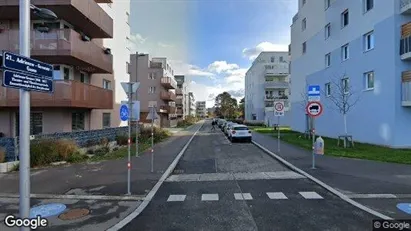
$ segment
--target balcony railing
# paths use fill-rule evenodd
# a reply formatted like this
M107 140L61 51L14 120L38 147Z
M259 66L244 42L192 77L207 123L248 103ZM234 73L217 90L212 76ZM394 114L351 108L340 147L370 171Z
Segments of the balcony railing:
M176 89L177 87L177 83L173 78L169 77L162 77L161 79L161 83L164 88L169 89Z
M183 109L177 109L176 114L179 115L183 115L184 113L183 114Z
M410 14L411 12L411 0L400 0L400 12L404 14Z
M164 111L168 114L175 114L177 109L176 108L175 106L169 105L164 105L160 106L160 109Z
M267 101L274 100L287 100L288 98L288 96L276 96L266 95L265 98L265 100L269 100Z
M31 0L31 3L37 6L46 8L54 12L58 17L58 18L68 22L76 28L92 38L113 38L113 20L108 13L105 12L98 4L95 0ZM9 20L15 20L19 18L19 0L0 0L0 20L4 19Z
M411 59L411 36L407 36L407 37L401 39L400 42L400 55L402 60L407 60Z
M99 109L113 109L113 94L112 90L105 89L77 81L54 80L54 93L50 94L37 92L31 92L31 107L59 107L76 108ZM0 107L19 107L19 91L16 89L0 87Z
M176 91L176 95L183 95L183 90L179 88L177 88Z
M286 81L265 81L265 88L268 89L285 89L289 88L289 83Z
M103 48L92 41L87 42L82 40L80 34L71 29L60 29L58 30L53 30L47 33L40 33L42 32L32 30L30 35L31 45L31 57L46 62L54 64L69 64L73 66L78 70L94 73L112 73L113 59L113 55L105 53ZM0 35L0 48L6 50L16 53L19 51L19 30L5 30Z
M165 101L175 101L176 99L176 95L174 93L170 92L168 92L162 91L160 94L160 98Z

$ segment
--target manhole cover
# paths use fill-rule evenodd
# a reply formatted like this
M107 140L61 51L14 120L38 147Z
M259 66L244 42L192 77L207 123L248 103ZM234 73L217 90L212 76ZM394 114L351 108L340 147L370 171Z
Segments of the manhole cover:
M52 216L56 216L60 214L66 209L66 205L59 203L49 203L51 204L47 204L36 206L30 209L30 216L31 218L35 218L38 216L42 216L40 217L44 218Z
M86 209L82 208L84 209L73 209L60 215L59 218L62 220L74 220L87 216L90 212L90 210Z

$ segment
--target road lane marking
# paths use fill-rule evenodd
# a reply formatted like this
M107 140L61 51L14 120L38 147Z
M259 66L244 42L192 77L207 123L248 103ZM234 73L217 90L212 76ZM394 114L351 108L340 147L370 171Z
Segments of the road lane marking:
M108 231L115 231L119 230L125 226L139 215L147 206L154 197L157 192L163 183L167 178L172 173L176 166L179 160L180 160L187 148L204 124L203 120L202 123L199 127L194 133L183 148L182 149L177 156L164 173L156 184L151 190L140 205L137 207L135 211L134 211L125 218L107 230Z
M347 195L349 198L356 199L365 199L382 198L387 199L398 198L398 196L393 194L349 194Z
M30 194L30 198L43 199L63 199L84 200L114 200L135 201L140 201L144 200L144 196L139 195L125 196L117 196L95 195L70 195L64 194L60 195L54 194ZM0 198L20 198L19 194L0 194Z
M269 198L272 199L288 199L284 193L280 192L268 192L266 193Z
M201 200L204 201L218 201L219 199L219 195L217 194L202 194Z
M322 199L324 198L317 193L315 192L300 192L298 193L306 199Z
M299 168L298 168L284 159L253 140L252 143L280 162L290 168L290 169L295 171L305 176L309 179L327 190L340 198L350 204L360 209L369 213L382 219L389 220L393 220L393 218L385 215L377 211L363 205L357 202L350 198L346 195L342 193L330 186L309 174Z
M267 172L245 173L215 173L193 174L184 174L172 175L167 178L166 182L191 182L212 181L235 180L260 180L283 179L302 179L306 177L297 173L293 171L280 171L276 172Z
M253 199L250 193L234 193L234 198L237 200L251 200Z
M185 200L186 199L186 195L170 195L167 200L167 202L173 202L178 201L180 202Z

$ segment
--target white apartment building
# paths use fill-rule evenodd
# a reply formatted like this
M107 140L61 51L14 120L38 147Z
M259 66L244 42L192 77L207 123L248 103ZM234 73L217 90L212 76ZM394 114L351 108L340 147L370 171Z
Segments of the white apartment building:
M411 122L411 29L411 0L335 0L315 1L299 0L299 10L294 18L291 28L291 39L292 121L292 130L304 131L311 126L304 112L304 105L300 105L307 92L306 85L318 85L322 88L321 99L324 110L322 115L316 119L315 126L316 132L324 136L335 137L345 134L345 129L357 141L395 147L411 147L410 137L411 131L408 127ZM344 95L352 95L349 104L358 99L357 103L350 110L347 114L345 123L342 115L333 103L331 99L338 90L333 81L347 89Z
M201 117L202 118L206 117L207 114L206 101L197 101L196 104L196 111L197 117Z
M113 1L112 3L104 4L99 4L113 19L113 39L107 39L103 40L104 46L110 48L114 58L113 61L114 79L114 83L104 83L111 88L115 88L114 104L113 109L111 114L112 126L126 126L128 122L122 122L119 117L119 110L122 100L127 100L127 95L124 91L121 85L121 82L128 82L130 79L128 68L129 68L131 49L130 39L130 23L131 5L130 0L124 0L120 1Z
M288 52L261 52L247 72L245 76L245 119L248 120L263 121L268 125L278 124L278 118L274 116L274 102L283 101L285 105L285 116L280 118L280 125L289 125L290 121L290 115L289 98L290 94L289 73L289 56Z

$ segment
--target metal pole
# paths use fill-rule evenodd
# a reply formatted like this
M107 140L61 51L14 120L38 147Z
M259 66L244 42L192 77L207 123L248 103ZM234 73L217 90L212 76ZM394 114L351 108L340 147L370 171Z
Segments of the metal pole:
M29 218L30 212L30 92L25 90L20 89L19 121L19 137L20 139L19 146L20 155L19 153L20 163L19 173L20 201L19 206L21 218ZM19 0L19 47L20 55L30 57L30 0ZM21 230L29 230L31 229L22 227Z
M154 133L153 129L155 113L156 107L152 107L151 114L152 112L151 129L151 172L154 172Z
M312 117L312 125L313 123L312 132L312 169L315 169L315 119L316 118Z
M128 98L128 109L129 113L128 122L128 164L127 185L127 194L130 195L131 195L131 187L130 183L131 179L131 126L132 108L131 110L132 104L132 85L130 82L128 87L129 91Z
M278 153L280 153L280 116L278 116L278 132L277 136L278 134L278 140L277 138L278 142Z
M139 144L138 140L139 132L139 121L137 119L138 115L136 115L136 157L138 157L139 151ZM138 59L139 55L137 51L136 54L136 78L138 82L138 63L139 57ZM137 92L135 93L136 97L136 102L138 99L138 94Z

